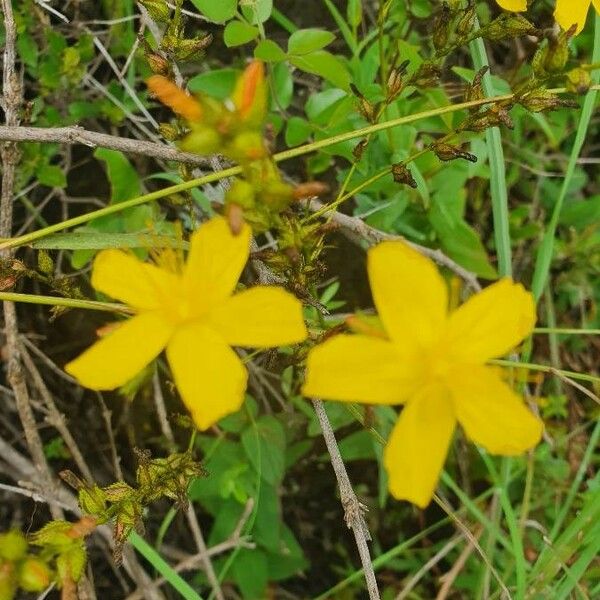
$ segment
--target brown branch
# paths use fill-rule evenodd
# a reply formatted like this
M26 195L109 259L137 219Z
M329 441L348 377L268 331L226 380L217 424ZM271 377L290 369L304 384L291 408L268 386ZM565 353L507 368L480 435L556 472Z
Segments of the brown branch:
M447 268L459 277L474 291L480 291L481 287L475 275L459 265L440 250L436 250L408 241L404 237L384 232L370 226L360 218L347 215L330 209L322 214L341 227L343 233L352 240L364 240L373 245L388 240L402 240L420 253L430 258L439 265ZM313 198L309 203L309 209L314 212L324 209L325 205Z
M50 128L30 127L20 127L15 124L9 126L0 126L0 140L12 142L38 142L68 144L68 145L79 144L94 148L100 147L167 161L172 161L205 167L210 164L207 158L195 154L183 152L163 144L116 136L90 131L78 126Z
M367 542L372 540L363 515L365 509L358 499L353 489L338 447L335 436L322 402L314 398L312 402L320 424L340 491L340 498L345 514L345 519L348 527L352 529L359 552L370 600L380 600L380 595Z
M13 391L16 408L20 418L28 448L38 472L38 478L47 489L53 489L53 479L43 451L43 446L36 424L19 351L20 347L16 308L13 302L3 302L3 308L8 358L8 380ZM16 29L11 0L2 0L5 32L5 45L3 57L3 89L2 106L4 110L6 124L11 128L19 125L19 113L22 101L22 91L19 77L16 72ZM14 142L3 143L0 149L0 156L2 163L2 190L0 200L0 237L8 238L12 235L13 212L13 197L16 167L19 159L19 151ZM60 507L50 505L53 518L61 518L63 514ZM13 250L0 252L2 258L10 257Z

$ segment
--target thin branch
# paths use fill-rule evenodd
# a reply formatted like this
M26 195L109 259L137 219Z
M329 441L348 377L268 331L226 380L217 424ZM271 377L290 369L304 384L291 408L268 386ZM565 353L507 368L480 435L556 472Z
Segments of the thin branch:
M348 526L353 531L362 564L370 600L380 600L380 595L367 542L372 540L363 515L365 508L358 499L352 487L330 423L322 402L313 398L312 402L320 424L339 487L341 501L345 514L345 519Z
M195 154L183 152L164 144L116 136L90 131L78 126L50 128L7 126L0 126L0 140L14 142L39 142L69 144L81 144L93 148L100 147L119 151L130 154L145 156L159 160L172 161L205 167L210 165L208 158Z
M430 258L438 264L449 269L464 281L474 291L480 291L481 287L475 275L459 265L440 250L436 250L411 242L400 236L383 232L370 226L358 217L353 217L333 210L324 212L323 216L328 218L342 228L342 232L352 239L363 239L370 244L376 244L388 240L402 240L420 253ZM320 201L314 199L309 202L309 209L314 212L321 210L325 207Z
M43 451L43 447L33 412L19 351L19 335L16 308L13 302L4 302L3 307L6 338L6 345L8 352L8 380L13 391L15 404L21 421L27 444L38 473L38 478L47 489L53 489L53 479ZM3 59L3 89L2 106L4 110L6 124L12 128L19 125L19 113L22 101L22 90L19 77L16 72L16 29L11 0L2 0L5 34L5 45ZM0 151L2 166L2 188L0 200L0 237L10 237L12 233L13 215L13 198L16 168L19 160L19 150L13 142L2 144ZM49 507L54 518L61 518L63 513L61 508L54 505ZM0 251L0 257L10 257L13 250Z

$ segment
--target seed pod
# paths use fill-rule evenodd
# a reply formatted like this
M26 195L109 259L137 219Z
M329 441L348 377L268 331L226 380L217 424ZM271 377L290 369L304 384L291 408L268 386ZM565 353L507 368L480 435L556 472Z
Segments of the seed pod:
M463 159L473 163L477 163L477 157L469 152L464 151L458 146L442 143L435 143L430 147L439 159L446 162L458 159Z
M395 182L400 184L407 185L411 188L416 189L418 185L412 174L409 170L404 163L397 163L392 166L392 172L393 178Z

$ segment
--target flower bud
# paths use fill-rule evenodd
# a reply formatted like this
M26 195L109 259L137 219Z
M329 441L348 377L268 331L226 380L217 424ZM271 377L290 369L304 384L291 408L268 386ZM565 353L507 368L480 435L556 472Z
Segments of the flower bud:
M255 190L253 185L247 181L242 179L236 178L233 182L231 186L227 191L225 197L225 204L235 204L247 210L253 208L255 205Z
M567 73L566 86L569 91L578 94L582 95L588 92L592 84L592 79L588 70L581 68L575 68Z
M148 79L146 83L150 92L160 100L160 102L167 106L177 114L183 117L190 122L199 122L202 118L202 108L199 102L164 76L160 75L153 75Z
M1 558L11 561L16 561L22 559L27 552L28 546L25 536L18 530L12 530L0 535L0 558Z
M10 562L2 562L0 559L0 600L13 600L17 591L17 580L14 565Z
M263 62L255 60L249 64L237 81L235 89L232 96L232 100L241 118L241 120L252 126L261 126L265 120L267 109L267 88L265 80L265 72Z
M211 155L218 152L222 144L222 139L218 132L211 127L203 125L194 125L190 133L177 144L181 150L201 155Z
M23 563L20 568L18 581L19 585L24 591L31 592L40 592L47 588L51 581L52 574L49 568L44 562L37 558L33 557L28 557Z
M244 162L249 160L254 161L265 157L267 153L262 136L258 131L246 131L237 135L229 145L222 152L237 162Z

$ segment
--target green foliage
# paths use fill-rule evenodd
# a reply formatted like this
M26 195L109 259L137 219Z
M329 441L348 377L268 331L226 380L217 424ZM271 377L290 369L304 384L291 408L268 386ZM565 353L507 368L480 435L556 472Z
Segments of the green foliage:
M539 309L540 325L588 329L600 327L600 193L593 153L599 125L593 118L594 95L587 95L582 118L574 104L597 78L592 35L551 34L547 3L534 3L526 17L497 12L494 3L354 0L274 5L271 0L193 0L170 7L164 0L141 1L162 32L158 42L147 27L139 40L136 3L105 0L93 10L106 29L51 26L40 18L40 2L16 2L17 50L27 92L22 124L40 127L78 126L141 139L155 134L151 118L163 122L158 132L199 154L222 154L242 167L222 190L215 176L200 188L164 193L163 203L143 204L91 220L76 230L37 239L30 254L0 263L1 288L35 285L69 298L84 298L85 275L75 278L68 270L86 268L98 249L131 249L141 257L154 257L160 248L188 249L187 234L225 203L232 227L242 218L252 225L261 250L253 254L303 300L312 343L346 329L345 313L374 306L366 288L361 244L349 251L324 212L314 215L302 200L324 192L324 187L301 187L317 178L331 185L326 203L376 229L443 252L459 266L487 281L514 270L515 277L544 296ZM597 555L600 549L597 406L569 384L549 377L530 386L551 440L526 458L503 462L466 448L458 435L440 491L447 517L434 507L419 515L389 498L380 437L387 438L397 414L393 408L327 404L327 412L352 479L370 511L371 548L384 597L393 597L418 572L413 597L434 598L442 576L458 561L466 546L460 542L426 574L420 568L453 537L456 525L480 538L453 585L456 598L501 597L504 584L517 599L599 597ZM132 478L104 485L74 480L82 511L98 522L113 522L118 548L141 527L147 509L160 520L161 498L184 505L189 499L205 525L209 547L229 540L239 525L244 543L212 559L218 578L244 598L263 598L307 586L310 597L359 597L364 591L357 560L342 533L341 509L325 500L335 492L317 418L298 390L307 347L250 354L257 368L244 409L194 437L189 452L176 451L158 460L141 453ZM40 208L44 193L60 198L89 194L113 208L167 183L193 182L192 167L163 164L101 148L68 152L63 144L21 143L17 187L18 225L61 220L57 211ZM77 581L86 565L85 526L55 520L27 539L19 532L0 533L0 600L13 597L18 589L40 593L49 582ZM536 362L593 373L595 339L558 333L535 337L532 352ZM162 110L144 89L151 72L174 82L181 74L204 110L204 120L196 125ZM132 542L185 598L209 587L203 573L192 572L188 585L157 554L165 535L181 542L166 516L156 536L157 519L148 519L148 541ZM249 121L238 120L237 85L252 57L265 61L264 99L259 98ZM144 408L150 392L148 370L121 392ZM143 430L128 422L126 434L165 444L152 430L152 412L145 409ZM70 460L61 437L44 437L47 459ZM511 99L454 110L452 103L480 100L491 94L515 94ZM121 71L118 77L99 56L93 37L101 39ZM455 304L463 292L447 271ZM199 12L211 23L186 18L182 9ZM378 127L384 121L410 119L397 127ZM484 71L486 41L492 71ZM191 454L200 451L206 474ZM359 138L335 137L364 129ZM164 379L164 365L159 358L157 372ZM92 171L92 185L80 185ZM556 93L564 84L571 94Z

